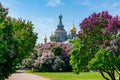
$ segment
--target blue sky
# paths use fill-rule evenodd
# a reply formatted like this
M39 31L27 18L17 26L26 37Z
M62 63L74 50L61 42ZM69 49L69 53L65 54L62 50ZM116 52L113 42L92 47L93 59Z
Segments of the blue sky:
M61 12L63 16L63 23L65 28L67 32L69 32L72 25L73 20L78 32L80 30L79 25L80 22L86 17L87 17L94 12L109 11L110 14L115 15L120 15L120 0L1 0L1 4L2 3L4 7L8 7L9 9L9 16L17 18L23 18L23 19L32 21L34 25L34 32L37 32L38 34L38 38L37 43L43 43L43 39L45 35L49 38L49 37L53 31L55 31L56 28L58 24L58 17L60 13Z

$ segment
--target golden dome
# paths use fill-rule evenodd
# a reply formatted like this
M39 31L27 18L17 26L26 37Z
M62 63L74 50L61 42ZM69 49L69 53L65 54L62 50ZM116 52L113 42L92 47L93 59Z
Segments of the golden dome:
M46 35L45 34L44 40L46 43L47 39Z
M73 23L73 25L70 30L72 31L70 32L76 32L76 27L74 25Z

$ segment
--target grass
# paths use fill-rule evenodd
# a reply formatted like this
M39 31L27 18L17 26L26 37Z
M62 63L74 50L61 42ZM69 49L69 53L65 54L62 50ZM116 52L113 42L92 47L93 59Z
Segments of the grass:
M50 79L51 80L104 80L106 79L102 78L101 74L98 72L82 72L78 75L75 74L71 72L35 72L28 70L25 72L36 74Z

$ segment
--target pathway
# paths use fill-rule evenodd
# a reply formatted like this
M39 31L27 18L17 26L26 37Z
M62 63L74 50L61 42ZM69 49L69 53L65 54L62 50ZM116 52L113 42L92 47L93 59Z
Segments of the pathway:
M17 70L17 73L12 74L9 78L8 80L51 80L47 78L46 78L36 75L28 73L24 73L24 71L23 70L19 70L18 72Z

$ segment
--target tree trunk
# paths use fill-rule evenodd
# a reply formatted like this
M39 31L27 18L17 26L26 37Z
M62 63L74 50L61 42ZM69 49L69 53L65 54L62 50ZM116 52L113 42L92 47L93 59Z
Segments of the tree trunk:
M115 77L116 76L110 76L112 80L116 80Z
M104 75L103 71L100 71L101 74L104 79L109 80L109 78L108 78Z
M115 80L114 69L109 70L111 71L103 71L106 72L108 74L111 79L111 80Z
M112 71L107 71L107 72L112 80L115 80L114 69L110 70Z

